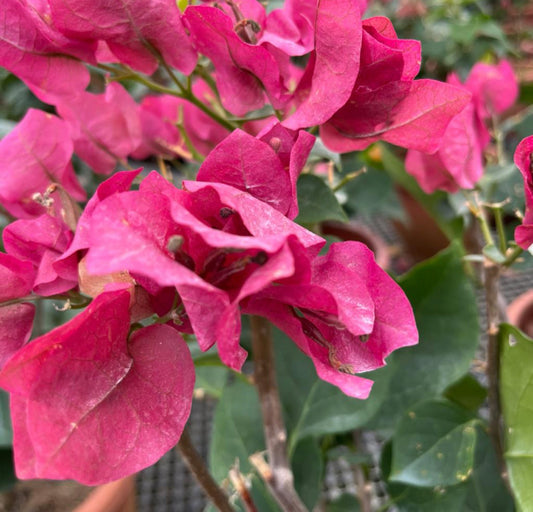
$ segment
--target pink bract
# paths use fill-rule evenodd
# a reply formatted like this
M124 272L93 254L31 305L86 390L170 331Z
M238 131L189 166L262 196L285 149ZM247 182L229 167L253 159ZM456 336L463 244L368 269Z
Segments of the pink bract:
M128 340L130 295L125 291L101 293L86 310L68 323L33 341L10 359L0 374L0 385L10 392L13 427L16 471L19 478L75 479L87 485L94 485L118 479L151 465L178 442L190 411L194 381L194 368L187 346L174 329L163 325L153 325L134 332Z
M305 163L314 143L314 137L306 132L297 132L284 128L278 123L259 134L257 138L237 129L216 147L208 156L201 166L196 179L202 182L217 182L226 184L249 193L256 198L267 203L291 219L296 217L298 213L296 190L296 181Z
M415 177L423 190L427 193L431 193L438 189L453 193L460 189L472 189L481 177L483 172L482 142L479 137L475 115L474 104L470 103L458 114L450 122L442 139L441 148L435 153L430 155L413 150L409 150L405 162L406 170Z
M359 6L351 0L318 0L317 11L314 27L314 49L304 74L295 92L296 109L283 123L287 128L296 129L321 124L326 121L347 102L354 86L359 69L359 57L361 49L362 31Z
M465 83L465 87L469 89L473 94L473 98L478 114L481 119L489 119L494 115L499 115L503 113L514 104L518 97L519 88L516 76L510 63L505 60L501 60L498 64L493 65L480 62L475 64L470 73Z
M45 209L34 201L32 197L35 193L44 194L48 186L54 183L58 184L76 200L85 200L85 193L78 182L71 163L73 145L68 133L68 125L57 117L39 110L30 109L16 128L0 141L0 201L9 212L18 217L30 217L44 213Z
M67 97L85 89L90 79L89 72L77 58L93 63L95 47L81 42L73 41L52 29L25 0L3 0L0 12L0 64L23 80L30 89L42 100L51 103L58 97Z
M522 174L524 182L524 188L526 209L522 224L515 229L515 239L519 246L526 250L530 249L533 243L533 151L533 135L521 141L516 150L514 157L514 161Z
M36 275L33 284L33 290L40 295L48 296L62 293L71 289L77 285L77 262L75 258L68 258L58 262L72 240L72 233L63 221L48 214L45 214L33 219L21 219L10 224L3 230L3 241L7 253L21 259L32 263L36 271Z
M393 350L418 343L418 335L411 306L401 289L375 262L371 251L362 244L355 242L333 243L328 254L314 259L311 263L312 273L309 282L298 285L270 287L252 297L245 303L244 312L265 316L292 338L303 352L313 360L319 377L339 387L344 393L359 398L366 398L370 391L372 382L354 374L378 368L385 364L385 359Z
M115 167L118 161L122 161L140 145L142 138L141 127L137 105L133 99L120 84L114 82L108 85L104 94L99 95L83 92L72 98L61 100L56 106L60 115L69 125L74 143L74 149L77 155L87 163L96 173L105 174L110 174Z
M197 57L185 32L176 3L172 0L129 0L118 0L111 2L104 0L49 0L54 25L60 32L74 39L91 42L105 41L109 49L120 61L144 73L151 74L157 69L159 63L158 54L169 64L188 75L194 69Z
M0 306L0 371L4 365L30 338L33 326L33 321L35 314L35 305L28 303L22 303L5 306L5 305Z
M210 58L214 65L216 73L215 78L223 106L234 115L241 116L252 110L260 109L265 104L265 91L275 108L281 106L282 99L285 92L281 80L279 67L274 58L265 47L250 44L242 40L234 30L232 19L222 11L217 8L206 5L188 6L185 12L184 21L190 32L193 43L198 51Z

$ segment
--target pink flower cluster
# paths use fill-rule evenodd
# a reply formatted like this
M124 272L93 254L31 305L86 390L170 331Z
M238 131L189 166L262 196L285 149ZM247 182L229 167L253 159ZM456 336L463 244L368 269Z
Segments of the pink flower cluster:
M518 85L516 77L510 64L503 59L497 66L478 62L473 68L463 85L456 74L451 74L446 81L472 93L471 101L449 124L441 140L440 146L434 154L428 154L412 149L408 151L405 164L407 171L415 177L423 190L428 193L440 190L455 192L461 189L472 189L482 176L484 167L483 151L488 145L491 138L486 126L494 117L503 113L514 104L518 96Z
M364 148L379 139L420 151L436 152L451 120L469 103L471 94L460 86L415 78L420 66L420 43L398 39L389 20L382 18L361 19L362 2L355 0L287 0L282 8L269 13L255 0L234 0L190 6L181 14L172 0L116 0L4 0L0 20L0 64L21 78L40 99L55 106L58 116L30 110L20 124L0 142L0 204L15 219L3 232L5 253L0 254L0 333L0 385L11 393L16 469L21 478L73 478L89 485L113 480L153 463L179 440L191 406L195 367L181 333L195 334L202 351L216 345L222 362L239 371L247 355L239 343L242 314L262 315L284 330L313 362L319 376L353 397L367 398L372 383L356 374L380 367L392 350L418 342L411 306L399 287L375 262L369 249L356 242L335 243L324 256L319 254L326 241L292 221L298 214L296 182L314 143L314 137L303 129L317 125L327 147L340 152ZM85 64L122 63L121 70L151 74L160 66L191 75L199 54L212 60L216 90L207 81L192 80L196 104L168 94L147 97L138 105L118 83L110 83L102 95L85 91L90 76ZM179 189L153 171L141 180L138 189L131 189L141 170L116 172L101 184L82 210L77 203L87 198L72 169L71 158L74 152L97 173L108 175L130 156L168 155L191 159L189 143L206 156L195 181L185 181ZM82 295L94 298L88 307L71 321L28 343L31 334L35 297ZM230 114L241 117L268 104L277 115L230 132L218 124L201 108L216 100ZM295 67L292 58L307 56L305 68Z

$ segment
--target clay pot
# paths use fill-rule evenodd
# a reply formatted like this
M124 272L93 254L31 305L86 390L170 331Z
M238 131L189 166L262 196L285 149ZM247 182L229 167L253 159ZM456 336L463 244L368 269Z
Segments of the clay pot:
M519 328L530 337L533 337L533 290L529 290L529 291L519 296L508 306L507 311L510 323L518 327Z
M131 476L99 486L93 490L82 504L75 508L73 512L135 512L136 508L135 487L135 474Z
M390 251L385 241L363 224L353 221L346 223L335 221L325 221L320 224L322 235L332 235L344 241L357 241L363 243L373 251L377 263L381 268L386 269L390 266Z

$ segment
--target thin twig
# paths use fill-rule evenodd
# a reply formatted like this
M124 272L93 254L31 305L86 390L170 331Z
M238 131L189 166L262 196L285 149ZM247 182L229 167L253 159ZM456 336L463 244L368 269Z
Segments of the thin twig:
M489 432L496 454L501 471L502 477L506 483L508 482L506 465L503 453L501 413L501 408L499 390L500 378L499 329L501 304L500 306L501 296L499 292L499 278L501 269L498 265L486 259L484 267L484 283L486 299L488 344L487 349L488 406L489 406Z
M220 512L234 512L233 508L230 504L227 496L215 481L209 472L202 458L195 448L188 433L185 428L179 442L176 447L186 464L206 494Z
M258 512L251 495L246 484L245 478L236 466L230 469L229 473L229 477L232 484L240 498L245 508L246 512Z
M251 316L252 344L254 360L254 378L259 396L263 419L264 431L271 472L270 477L265 479L278 503L284 511L297 512L306 512L307 510L294 489L294 477L288 461L287 450L287 436L283 420L274 367L274 355L270 324L266 319L256 316Z

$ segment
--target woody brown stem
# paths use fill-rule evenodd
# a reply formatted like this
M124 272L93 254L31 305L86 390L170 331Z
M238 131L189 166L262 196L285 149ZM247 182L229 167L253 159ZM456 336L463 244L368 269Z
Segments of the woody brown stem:
M297 512L306 512L307 510L294 489L294 479L287 455L287 435L283 420L274 366L274 357L270 323L263 317L251 316L252 344L254 359L254 379L259 396L262 413L265 438L269 461L270 473L266 478L262 475L276 500L284 511Z
M501 408L499 391L500 383L500 368L499 325L501 320L500 316L501 306L500 302L501 296L499 292L499 285L500 267L492 262L486 261L484 267L484 283L486 299L487 317L487 332L488 336L487 357L488 396L489 416L489 433L493 444L504 481L507 483L507 471L503 451L501 417Z
M208 497L220 512L234 512L233 508L230 504L227 496L215 481L209 472L202 458L195 448L186 428L184 430L179 442L176 447L182 458Z

